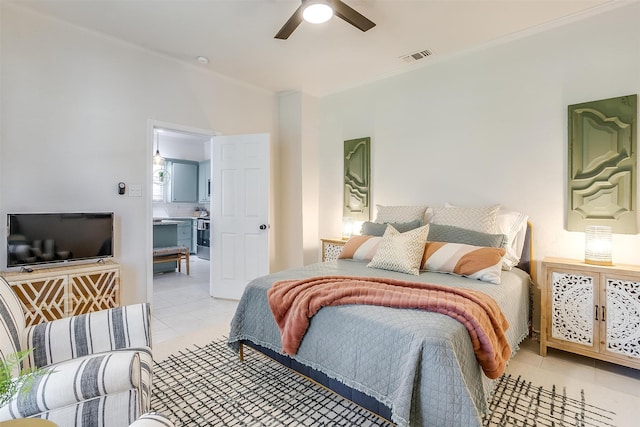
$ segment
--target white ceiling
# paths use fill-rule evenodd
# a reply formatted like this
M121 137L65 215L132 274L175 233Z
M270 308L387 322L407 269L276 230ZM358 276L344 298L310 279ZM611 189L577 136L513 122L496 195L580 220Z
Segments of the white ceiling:
M364 33L337 17L324 24L315 25L303 22L288 40L273 39L276 33L300 4L300 0L4 0L112 36L185 61L196 63L195 58L200 55L208 57L210 62L206 67L213 71L270 91L300 90L311 95L320 96L414 69L439 59L493 42L506 40L606 10L626 2L618 0L345 0L346 3L376 23L376 27ZM426 49L431 50L434 55L413 63L404 62L400 57Z

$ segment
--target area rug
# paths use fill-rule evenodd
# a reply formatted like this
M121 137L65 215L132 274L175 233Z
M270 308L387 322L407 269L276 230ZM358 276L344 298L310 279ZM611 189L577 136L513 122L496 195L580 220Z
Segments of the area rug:
M489 404L489 413L484 420L484 426L504 426L529 427L556 426L603 427L614 426L613 421L614 413L586 403L583 390L579 392L580 399L568 398L566 389L559 390L554 384L551 390L547 390L519 377L514 378L510 375L506 374L501 376L495 386L491 402Z
M154 370L153 396L151 402L152 409L163 413L172 419L177 427L216 426L393 426L389 422L299 375L260 353L245 346L245 361L240 363L237 355L221 340L203 346L181 351L156 364ZM497 384L490 407L491 411L484 421L484 426L613 426L613 414L586 403L584 395L579 399L569 399L563 391L546 390L523 379L504 375Z

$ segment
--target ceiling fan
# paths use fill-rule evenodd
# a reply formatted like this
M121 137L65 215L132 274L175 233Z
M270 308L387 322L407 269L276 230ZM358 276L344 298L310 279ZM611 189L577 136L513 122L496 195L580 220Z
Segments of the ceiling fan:
M319 23L327 21L334 14L364 32L374 27L376 24L340 0L302 0L302 3L289 19L275 36L278 39L287 39L300 24L304 20L315 23ZM317 20L307 15L313 13L313 8L325 15Z

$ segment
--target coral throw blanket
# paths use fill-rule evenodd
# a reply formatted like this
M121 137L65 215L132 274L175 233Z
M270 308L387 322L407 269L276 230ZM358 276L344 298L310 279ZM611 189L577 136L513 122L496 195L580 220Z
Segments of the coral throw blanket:
M323 276L299 280L286 280L275 283L268 291L268 299L272 312L281 332L283 351L292 355L296 353L313 316L323 307L340 305L361 304L400 308L421 309L445 314L461 322L468 330L476 356L485 374L492 379L499 377L503 372L511 352L505 333L508 323L503 313L492 298L478 291L453 288L432 284L420 283L384 278L338 276Z

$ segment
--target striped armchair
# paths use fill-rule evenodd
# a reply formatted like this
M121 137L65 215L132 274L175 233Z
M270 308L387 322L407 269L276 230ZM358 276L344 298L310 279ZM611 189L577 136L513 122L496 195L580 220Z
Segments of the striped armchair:
M28 417L49 419L61 427L123 427L127 426L148 427L174 426L169 420L158 414L149 413L153 363L150 345L150 316L148 304L139 304L91 313L26 327L24 314L18 299L7 282L0 276L0 358L4 359L9 355L25 349L31 349L25 368L36 367L45 369L46 373L37 377L29 392L16 397L0 409L0 421Z

